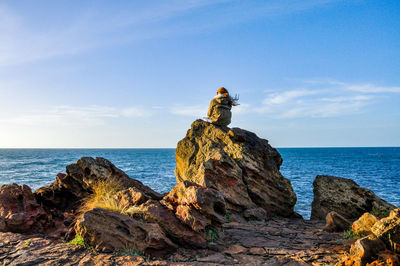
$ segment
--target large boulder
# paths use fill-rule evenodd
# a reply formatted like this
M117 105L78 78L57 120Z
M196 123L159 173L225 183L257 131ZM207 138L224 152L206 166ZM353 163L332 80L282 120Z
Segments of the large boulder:
M122 189L126 189L132 187L138 192L142 193L145 197L155 199L161 199L162 195L154 191L137 180L129 178L123 171L119 169L109 161L103 158L83 157L76 162L67 166L66 168L67 174L58 174L56 180L50 185L39 189L34 192L37 201L45 207L47 211L54 209L62 211L67 211L76 209L80 203L80 201L92 193L93 193L93 185L97 182L104 180L114 180Z
M161 255L175 250L177 247L165 234L157 223L148 223L140 221L114 211L107 210L99 208L95 208L83 214L77 221L75 225L76 234L82 237L84 241L98 251L106 252L123 251L127 251L132 250L152 255Z
M213 222L219 224L224 223L225 219L226 209L224 197L222 193L212 188L204 187L192 182L185 181L180 183L171 190L163 199L164 204L176 212L177 217L183 220L188 219L196 220L195 216L198 216L199 218L211 222L206 222L206 224ZM190 213L194 215L191 217ZM184 221L186 224L190 225Z
M388 249L392 250L395 252L400 254L400 209L396 209L391 212L389 216L378 221L372 226L371 231L375 235L385 243Z
M313 182L314 190L314 197L312 205L311 219L324 219L329 212L333 211L352 221L357 219L366 212L381 214L388 213L393 209L397 207L388 203L374 194L371 190L361 187L357 183L350 179L322 175L318 175Z
M279 170L282 163L282 159L278 151L270 146L267 140L257 137L254 133L237 128L220 127L201 120L195 120L188 131L185 138L178 143L176 151L176 159L177 165L175 171L178 185L184 181L190 181L202 186L215 189L223 193L227 210L242 211L259 207L264 209L269 216L276 215L288 217L294 215L294 206L296 202L296 196L289 180L283 177Z
M30 188L25 185L20 186L16 184L12 184L8 185L2 185L0 188L0 231L7 232L32 233L40 233L44 232L50 221L49 217L42 207L37 203Z
M383 242L374 235L370 235L363 238L359 239L352 245L350 250L350 254L347 256L339 263L336 265L344 265L342 266L353 265L362 266L372 262L376 260L377 254L385 250L385 246Z
M188 246L198 248L205 248L207 243L205 237L201 234L192 230L192 228L184 224L181 220L176 217L174 212L163 205L159 201L153 200L148 200L148 201L138 206L136 212L133 216L137 217L147 222L153 223L157 223L164 231L168 237L176 243L183 246Z

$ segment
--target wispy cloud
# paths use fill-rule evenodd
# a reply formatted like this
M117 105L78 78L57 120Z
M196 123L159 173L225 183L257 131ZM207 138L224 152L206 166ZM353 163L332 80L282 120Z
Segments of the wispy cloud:
M70 16L61 24L54 23L50 25L36 24L43 19L39 17L32 18L10 5L0 4L0 67L27 63L59 56L76 54L91 49L99 47L175 34L186 34L209 29L215 30L226 25L238 23L262 17L270 17L298 12L334 2L334 0L279 1L270 1L263 3L254 3L229 0L193 0L189 1L177 0L173 1L153 1L149 4L144 1L140 4L132 2L125 3L126 7L115 10L110 10L84 3L80 3L80 11L66 12Z
M203 117L207 115L207 111L208 105L206 104L202 105L186 106L175 106L170 109L170 113L174 114L175 115L181 115L185 116L196 117L198 118Z
M301 98L301 97L320 93L319 91L306 90L302 89L304 90L294 90L277 93L270 94L268 98L267 98L262 102L266 105L282 104L291 101L291 100Z
M0 123L5 124L31 126L44 126L48 127L59 126L100 126L106 124L107 119L128 118L152 116L152 112L141 107L132 107L124 109L118 109L113 107L103 106L90 106L86 107L72 106L58 106L56 107L52 107L46 110L32 110L19 115L14 116L10 115L6 118L0 118Z
M386 87L378 86L371 84L360 84L356 85L349 85L345 87L349 90L366 93L400 93L400 87Z
M331 79L313 79L301 82L306 88L291 90L283 90L277 93L271 93L262 101L262 105L253 108L253 111L263 114L268 114L276 118L324 117L333 117L361 113L366 111L365 107L376 102L377 98L387 96L387 93L400 93L400 87L390 87L379 86L372 84L352 84Z

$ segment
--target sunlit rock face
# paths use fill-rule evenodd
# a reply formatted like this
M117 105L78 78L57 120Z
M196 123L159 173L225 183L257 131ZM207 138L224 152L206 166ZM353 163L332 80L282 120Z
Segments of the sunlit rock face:
M47 210L73 211L80 206L82 200L93 193L93 185L100 181L111 180L115 180L122 188L126 189L130 188L134 189L144 197L155 199L162 199L161 195L143 184L138 180L130 178L129 176L106 159L98 157L97 158L83 157L82 158L66 167L67 174L58 174L55 181L48 186L43 187L35 191L34 194L37 201Z
M16 184L11 184L9 185L4 185L0 187L0 231L7 232L30 233L41 233L45 231L46 226L49 226L49 217L40 205L36 201L30 188L25 185L20 186Z
M374 213L380 218L388 214L392 209L397 208L393 205L388 203L374 194L371 190L361 187L355 182L353 180L339 177L320 175L314 179L313 186L314 197L312 205L311 219L324 219L329 212L334 211L341 215L347 219L354 221L366 212Z
M201 120L196 120L192 124L185 137L177 144L176 155L177 165L175 171L178 184L184 181L190 181L205 187L212 188L222 192L225 199L227 209L240 212L260 207L265 210L268 216L277 215L287 217L295 215L293 208L296 202L296 196L289 180L282 176L279 170L282 163L282 159L278 151L269 145L267 140L259 138L254 133L238 128L221 127Z

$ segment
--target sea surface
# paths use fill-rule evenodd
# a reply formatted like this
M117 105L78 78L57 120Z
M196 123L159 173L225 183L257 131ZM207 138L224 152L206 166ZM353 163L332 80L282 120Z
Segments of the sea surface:
M307 219L310 217L311 205L313 198L313 188L312 183L316 175L330 175L348 178L352 179L362 186L373 190L377 195L396 206L400 206L400 147L387 147L383 148L278 148L283 158L281 169L282 174L291 181L298 198L295 210ZM109 160L131 177L139 180L153 189L161 193L169 191L176 183L174 174L175 162L174 149L0 149L0 185L9 183L28 184L33 190L49 184L54 181L57 173L65 171L65 167L84 156L103 157Z

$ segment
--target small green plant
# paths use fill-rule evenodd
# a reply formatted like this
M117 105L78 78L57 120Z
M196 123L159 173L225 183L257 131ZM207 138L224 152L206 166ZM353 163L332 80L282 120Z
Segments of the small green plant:
M230 216L233 214L231 213L226 213L225 218L225 223L230 223L231 221L230 220Z
M67 244L72 246L76 246L87 249L89 251L95 254L98 253L93 249L95 248L91 247L87 242L85 242L81 235L76 235L74 239L69 242L67 242Z
M356 233L351 229L349 230L345 232L344 232L342 237L345 239L356 239L361 238L365 236L364 234Z
M80 235L76 235L74 239L67 243L68 245L77 246L81 247L88 248L89 246Z
M205 229L205 230L206 235L212 244L215 241L213 240L217 240L219 236L218 237L218 233L217 229L212 226L207 226Z
M344 232L342 237L345 239L350 239L354 238L354 233L352 229L349 230Z
M28 239L25 243L25 247L26 245L27 247L31 245L33 243L29 240Z

